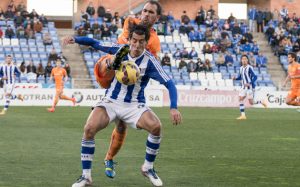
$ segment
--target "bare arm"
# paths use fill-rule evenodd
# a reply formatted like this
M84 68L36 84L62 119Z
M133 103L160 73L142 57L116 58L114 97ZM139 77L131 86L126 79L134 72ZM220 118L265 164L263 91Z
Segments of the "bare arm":
M287 83L290 79L290 75L287 75L287 76L283 83L283 87L285 87Z

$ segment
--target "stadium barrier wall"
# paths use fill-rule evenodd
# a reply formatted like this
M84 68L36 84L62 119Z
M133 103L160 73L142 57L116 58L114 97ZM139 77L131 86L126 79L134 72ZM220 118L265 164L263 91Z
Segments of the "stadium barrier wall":
M238 107L239 105L238 94L240 93L237 91L224 91L202 90L178 90L178 106L201 107ZM287 91L276 91L265 89L267 90L255 91L255 99L260 100L266 101L268 108L294 108L294 106L290 106L285 104L285 99L288 93ZM164 96L163 100L164 102L164 106L169 106L169 100L168 91L164 89ZM256 104L252 107L259 108L264 107L260 104ZM250 106L248 102L246 102L246 107Z
M202 90L178 90L178 106L193 107L239 107L238 95L238 91L224 91ZM47 89L41 88L41 86L37 84L16 84L14 94L22 94L24 97L24 101L15 100L11 102L11 106L51 106L55 95L55 89ZM70 97L75 97L79 106L93 106L103 98L105 94L105 89L65 89L64 94ZM293 108L293 106L289 106L285 104L285 99L288 93L285 91L278 91L264 90L256 92L256 99L263 100L267 102L269 108ZM169 106L170 104L168 91L164 89L146 89L145 93L148 106L156 107ZM58 106L70 106L73 104L69 101L60 100ZM3 89L0 89L0 105L4 106L5 99L3 95ZM263 106L259 104L252 107L260 108ZM249 107L248 101L245 106Z
M286 101L286 97L288 94L288 92L286 91L276 91L271 92L261 91L256 93L256 97L260 99L264 99L267 102L268 108L295 108L295 106L290 106L285 103ZM262 105L256 105L253 107L262 107Z
M238 98L238 93L235 91L219 91L199 90L178 90L178 105L180 106L201 107L234 107L239 105ZM169 100L168 91L164 91L164 97L163 101L165 106L169 106Z
M22 94L25 100L22 102L16 99L11 102L11 106L51 106L55 95L55 89L28 88L19 87L14 90L14 94ZM76 97L77 105L82 106L93 106L103 98L105 94L105 89L64 89L64 95L71 97ZM149 90L145 93L146 97L146 101L148 106L163 107L163 90ZM57 106L72 106L72 103L70 101L60 100ZM3 93L3 89L0 89L0 105L4 106L5 99Z

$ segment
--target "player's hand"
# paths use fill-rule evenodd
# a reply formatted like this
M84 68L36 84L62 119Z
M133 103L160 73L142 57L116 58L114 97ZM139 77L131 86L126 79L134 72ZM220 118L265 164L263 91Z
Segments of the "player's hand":
M65 46L69 44L74 44L75 42L75 38L72 36L68 36L64 38L63 41L63 46Z
M284 82L282 83L282 87L286 87L286 84L288 83Z
M245 84L246 87L250 87L251 85L248 83Z
M180 112L176 109L171 109L170 111L170 115L173 125L177 125L181 123L182 121L182 117Z
M236 77L234 76L233 75L232 80L236 80Z
M125 45L121 47L115 55L114 62L112 64L112 68L115 70L119 69L119 67L120 67L124 57L130 52L130 48L129 45Z
M9 78L6 77L2 77L2 80L7 80Z

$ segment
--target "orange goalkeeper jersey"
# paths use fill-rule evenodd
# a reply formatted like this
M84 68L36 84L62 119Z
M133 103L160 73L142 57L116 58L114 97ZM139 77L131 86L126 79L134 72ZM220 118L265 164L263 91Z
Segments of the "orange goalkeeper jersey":
M300 76L300 64L296 63L297 64L292 64L288 66L288 74L291 76ZM298 79L291 79L291 89L300 89L300 78L296 78Z
M160 42L156 32L152 27L150 31L150 36L146 49L150 52L156 57L157 57L161 49L160 48ZM142 21L139 19L130 17L125 20L123 28L123 31L118 38L118 43L121 44L128 44L129 32L129 26L133 24L138 24Z
M56 67L54 68L53 68L51 72L51 76L53 76L53 79L54 77L56 87L62 87L64 84L63 78L67 76L66 70L64 68L60 67L61 68Z

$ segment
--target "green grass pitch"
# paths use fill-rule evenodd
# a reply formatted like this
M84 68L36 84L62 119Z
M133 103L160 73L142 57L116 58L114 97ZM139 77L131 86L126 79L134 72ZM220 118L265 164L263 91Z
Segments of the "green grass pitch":
M300 114L294 109L246 109L248 119L244 121L235 120L239 115L239 108L180 108L184 119L183 124L179 126L173 126L170 122L168 108L153 108L163 123L163 137L160 152L155 163L155 167L166 187L260 187L288 186L295 187L300 185ZM58 107L56 113L48 113L45 107L11 107L6 116L0 116L0 187L70 187L81 173L80 148L83 126L91 109L87 107ZM140 167L144 160L147 132L129 129L125 144L116 158L118 164L116 169L117 175L115 179L110 179L105 176L104 171L103 159L107 150L113 124L96 135L96 152L93 164L93 173L94 187L144 187L151 186L150 182L140 174Z

